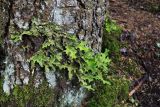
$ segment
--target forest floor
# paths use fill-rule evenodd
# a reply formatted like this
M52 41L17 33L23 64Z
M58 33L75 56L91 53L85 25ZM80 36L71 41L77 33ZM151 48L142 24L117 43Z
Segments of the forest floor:
M144 72L144 77L140 78L145 81L136 91L133 96L138 100L140 104L139 106L142 107L160 107L160 47L158 46L160 42L160 12L154 13L150 11L144 9L143 4L145 4L146 3L139 2L137 1L133 3L128 2L128 0L110 0L109 14L111 18L112 19L116 21L118 25L119 25L123 28L123 32L122 36L130 39L131 42L127 42L129 43L127 47L128 56L126 57L131 57L135 59Z

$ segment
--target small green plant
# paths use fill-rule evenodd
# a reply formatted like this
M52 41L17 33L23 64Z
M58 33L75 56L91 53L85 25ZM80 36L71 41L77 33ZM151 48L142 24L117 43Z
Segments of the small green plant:
M108 50L105 50L104 53L95 53L92 49L88 47L86 42L78 40L75 35L70 35L66 33L62 32L61 28L53 23L44 23L40 22L35 19L33 21L32 19L32 24L30 29L21 31L19 32L13 32L11 35L11 40L14 42L21 42L23 37L24 36L28 36L41 37L45 38L45 39L38 51L29 59L33 66L37 64L38 64L42 67L45 68L45 71L49 71L51 69L56 69L60 71L67 71L69 79L71 80L74 74L77 77L82 86L86 87L88 89L93 89L93 83L96 81L100 81L104 84L109 84L109 80L108 82L107 79L104 79L103 75L107 75L108 71L108 66L110 62L110 60L108 57Z
M106 18L105 23L105 29L108 34L113 34L117 36L116 34L120 35L119 34L121 33L122 29L123 28L121 28L117 25L116 21L109 19L111 18Z

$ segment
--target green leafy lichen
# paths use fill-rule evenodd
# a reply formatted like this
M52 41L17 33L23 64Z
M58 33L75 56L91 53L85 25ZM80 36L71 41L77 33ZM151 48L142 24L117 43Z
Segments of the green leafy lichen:
M74 74L78 79L81 85L87 88L88 89L93 89L93 83L96 81L100 81L105 84L109 84L109 82L105 79L104 79L103 75L106 75L108 72L108 66L110 62L110 60L108 57L108 50L105 50L104 53L95 53L92 49L88 47L86 42L78 40L75 35L70 35L66 33L62 32L62 30L59 26L49 22L48 23L44 23L37 21L39 20L33 19L32 22L31 28L27 30L23 30L18 32L11 33L11 40L14 42L21 42L21 39L15 39L18 38L23 38L23 36L25 36L44 37L45 39L38 51L28 60L33 64L38 64L42 67L47 71L50 69L55 69L55 68L61 71L67 71L69 79L73 79L72 78Z

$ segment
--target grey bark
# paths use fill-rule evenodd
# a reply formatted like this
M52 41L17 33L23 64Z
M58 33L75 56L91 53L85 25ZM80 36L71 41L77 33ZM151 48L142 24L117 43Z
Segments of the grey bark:
M29 27L31 19L34 15L43 21L47 21L54 22L61 26L65 32L71 33L76 35L79 39L86 40L90 47L96 52L101 51L102 37L103 33L103 26L108 5L108 0L1 0L0 5L1 5L0 20L0 34L3 41L2 46L6 53L5 64L5 69L1 71L1 74L5 76L3 88L6 88L5 91L10 93L10 88L12 88L13 84L23 84L27 84L29 80L30 66L28 62L26 61L28 56L19 48L17 44L11 43L8 39L10 35L8 34L10 33L8 29L9 25L15 27L15 26L19 29L25 29ZM86 94L82 87L78 87L74 88L71 83L67 81L64 74L58 74L62 76L58 76L54 73L49 73L51 74L46 73L45 75L49 83L50 81L51 86L60 91L55 92L57 93L56 99L54 103L54 107L58 106L59 107L72 106L76 107L81 106L82 102L86 96ZM40 79L36 75L37 80ZM37 72L39 72L38 69L37 67ZM25 41L30 41L26 39Z

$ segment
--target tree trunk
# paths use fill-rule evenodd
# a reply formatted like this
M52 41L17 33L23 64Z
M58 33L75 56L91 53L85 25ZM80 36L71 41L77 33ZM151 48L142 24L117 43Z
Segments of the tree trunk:
M9 27L13 27L18 30L21 29L26 29L30 27L31 20L33 17L37 17L41 20L45 22L53 22L59 25L63 28L63 31L68 33L75 34L79 39L87 41L88 45L96 52L100 52L101 50L102 39L103 31L103 26L108 5L108 0L1 0L0 5L1 10L0 15L0 22L1 26L0 27L1 43L1 47L0 52L6 53L1 55L1 65L6 66L1 68L1 77L4 77L3 84L3 89L6 93L10 93L15 85L16 84L22 86L29 83L31 80L31 65L27 61L28 55L23 51L22 51L18 44L9 41L10 35ZM87 94L83 88L79 86L73 87L72 81L68 83L67 77L63 74L51 73L45 73L37 67L36 72L34 75L34 85L39 84L42 78L47 79L51 86L54 91L54 96L48 106L57 107L77 107L81 106ZM33 39L35 43L33 47L35 48L38 47L42 40L40 39L37 40ZM23 38L25 42L29 41L31 42L29 38ZM24 105L27 106L33 106L31 102ZM14 106L13 102L6 105Z

